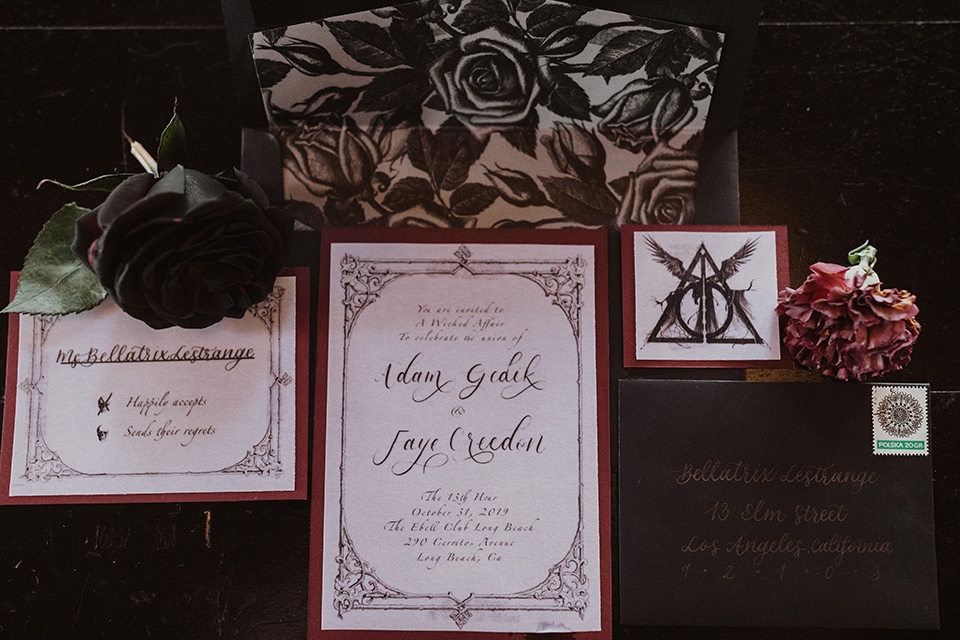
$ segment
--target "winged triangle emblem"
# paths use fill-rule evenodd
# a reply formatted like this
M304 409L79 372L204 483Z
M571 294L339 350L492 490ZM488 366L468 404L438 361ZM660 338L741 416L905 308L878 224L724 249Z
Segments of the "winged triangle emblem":
M664 266L670 274L679 280L677 287L659 304L665 308L654 328L647 337L647 342L743 344L765 344L753 323L746 294L753 285L745 289L734 289L727 283L755 253L759 238L747 240L742 247L718 265L702 241L689 264L670 254L655 240L649 236L644 236L644 240L655 262Z

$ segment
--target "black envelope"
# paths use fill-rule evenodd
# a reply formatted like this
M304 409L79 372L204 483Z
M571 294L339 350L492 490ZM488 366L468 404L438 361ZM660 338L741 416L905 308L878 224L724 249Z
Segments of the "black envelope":
M705 132L697 177L696 224L737 224L739 220L739 204L736 131L741 97L760 12L761 0L653 0L639 4L625 1L583 0L578 4L721 31L725 34L722 56ZM244 129L243 148L243 168L276 196L282 194L280 153L275 139L263 131L267 124L259 86L250 51L248 36L251 32L386 6L382 1L361 0L348 2L338 0L320 3L309 0L288 0L281 2L266 0L221 0L239 101L239 112Z
M620 539L621 621L625 624L738 626L800 626L886 628L939 628L934 531L931 458L927 455L878 455L873 452L873 385L665 381L630 380L620 382Z

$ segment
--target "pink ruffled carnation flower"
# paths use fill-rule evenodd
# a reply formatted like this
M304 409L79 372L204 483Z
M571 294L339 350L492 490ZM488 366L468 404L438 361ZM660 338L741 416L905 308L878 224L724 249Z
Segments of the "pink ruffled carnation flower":
M787 316L785 344L792 356L803 365L822 374L845 380L864 380L907 366L921 326L915 318L918 312L914 294L896 289L882 289L880 281L872 269L876 249L865 245L850 253L851 262L859 261L858 265L851 267L821 262L810 266L812 273L798 289L785 289L779 293L777 314Z

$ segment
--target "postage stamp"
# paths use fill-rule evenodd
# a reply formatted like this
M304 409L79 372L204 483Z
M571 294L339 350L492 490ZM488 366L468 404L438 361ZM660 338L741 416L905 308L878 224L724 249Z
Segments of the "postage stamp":
M928 387L899 385L894 386L878 385L872 388L873 452L880 455L929 455Z

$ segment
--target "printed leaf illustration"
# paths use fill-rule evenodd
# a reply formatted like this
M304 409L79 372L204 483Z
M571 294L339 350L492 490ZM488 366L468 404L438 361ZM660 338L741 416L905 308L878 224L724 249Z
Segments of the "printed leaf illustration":
M315 43L306 40L292 39L292 43L273 47L273 49L281 55L295 68L308 76L315 77L326 75L333 75L343 72L344 68L334 60L325 48Z
M531 157L536 157L537 131L536 122L532 122L528 124L522 124L501 130L500 133L509 144L523 153Z
M423 20L393 20L389 26L389 33L400 55L409 66L420 69L428 67L433 58L431 48L435 41L434 34L428 23Z
M416 2L406 2L396 6L386 7L370 10L373 14L381 18L394 18L396 17L409 20L416 20L424 17L430 13L435 7L435 3L431 2L426 2L418 1Z
M691 41L686 51L695 57L708 61L719 62L719 53L722 46L722 39L719 33L697 28L690 26L687 26L682 29L686 37Z
M276 45L279 41L285 34L287 30L286 26L281 27L263 32L264 37L270 45Z
M549 96L547 107L556 114L566 117L583 120L590 120L590 100L585 90L575 81L565 74L555 74L553 79L556 83Z
M328 198L324 204L322 212L326 225L338 226L357 225L364 221L364 210L361 204L354 199L341 200L334 198ZM314 228L320 230L319 226Z
M83 264L70 248L73 240L76 220L90 210L72 203L65 206L52 216L42 229L28 252L20 277L16 298L2 311L32 314L68 314L87 310L99 304L107 294L92 271Z
M440 94L433 93L423 104L424 107L432 109L438 111L444 111L447 109L446 105L443 100L439 95Z
M357 106L357 111L369 112L388 111L413 103L421 103L424 97L432 88L431 81L417 70L403 68L389 71L375 77L367 86Z
M316 204L302 200L290 199L284 205L284 211L290 215L296 220L315 230L321 229L326 223L326 219L323 212ZM324 205L324 209L330 203L335 201L334 198L328 198Z
M435 135L436 139L433 160L429 167L429 172L434 179L434 183L444 190L452 190L464 183L470 168L483 152L486 143L477 140L469 130L462 126L454 120L448 120L446 124L440 127Z
M622 198L626 192L631 181L631 175L625 175L610 181L609 186L614 192L616 195Z
M461 7L453 22L453 27L465 33L475 33L499 22L507 22L510 18L509 8L500 0L470 0Z
M422 122L416 122L412 127L410 135L408 139L408 156L413 166L422 171L429 173L435 158L436 139L432 132L424 126Z
M650 56L645 66L645 71L652 76L665 76L676 77L684 71L690 59L688 51L693 43L691 39L680 30L674 30L664 34L652 47Z
M429 181L423 178L411 177L405 177L395 183L385 195L383 201L384 206L394 212L401 212L423 203L433 201L434 195L433 189Z
M97 191L110 192L126 179L137 174L129 173L103 175L81 183L73 185L66 184L52 179L43 179L37 186L38 189L45 184L51 184L64 189L72 191Z
M381 27L372 23L353 20L347 20L338 22L328 21L324 22L346 53L359 62L373 68L389 68L398 66L404 63L389 33Z
M292 106L305 106L302 117L324 115L345 114L360 94L362 88L354 87L326 87L316 92L305 101L296 103Z
M499 194L497 188L477 183L466 183L458 188L451 194L450 207L454 214L461 216L473 216L479 214L495 202Z
M579 223L592 226L609 224L616 212L617 201L609 192L604 189L592 186L574 178L558 177L540 177L551 200L560 212L572 220Z
M543 5L546 0L519 0L519 3L515 0L510 0L512 4L517 4L518 9L523 12L530 12L539 7Z
M543 56L557 58L569 58L582 53L586 46L604 27L595 25L587 25L578 24L561 27L553 32L541 42L538 51Z
M177 166L186 162L186 140L184 128L175 107L173 116L161 134L157 156L157 169L162 173L170 170Z
M584 7L560 4L545 4L535 9L527 19L527 29L531 36L540 38L547 37L561 27L573 24L590 10Z
M609 81L614 76L629 74L644 66L652 54L657 43L664 35L644 30L637 30L618 35L605 44L585 72L587 76L598 75Z
M503 199L509 203L520 207L545 205L549 204L546 197L531 176L524 172L511 169L498 168L497 170L486 169L486 175Z
M254 60L261 88L266 89L272 87L284 79L288 73L292 68L292 66L283 62L262 58L258 58Z

